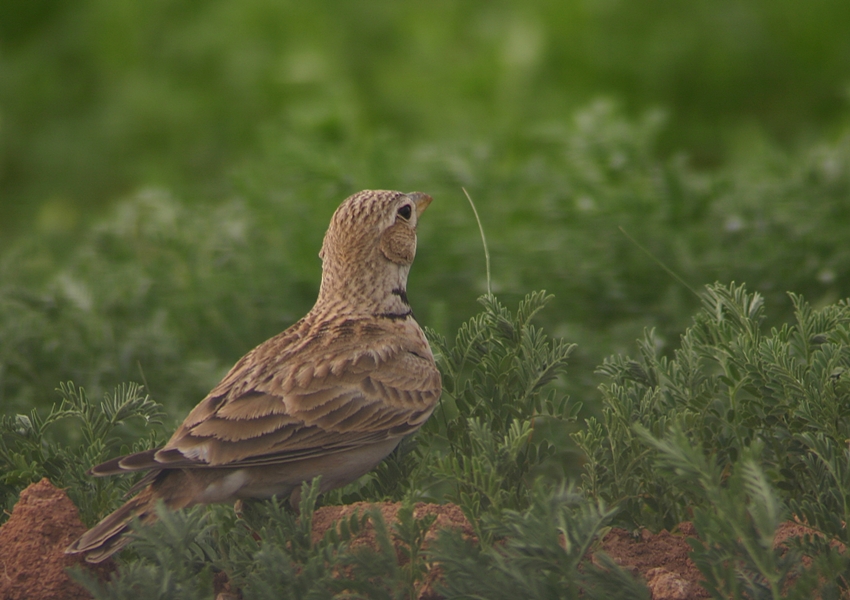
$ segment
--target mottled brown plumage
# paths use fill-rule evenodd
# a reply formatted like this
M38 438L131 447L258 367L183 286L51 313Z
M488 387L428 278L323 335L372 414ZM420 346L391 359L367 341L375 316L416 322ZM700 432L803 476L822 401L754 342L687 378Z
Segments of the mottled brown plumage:
M333 216L322 247L323 272L319 296L313 309L298 323L249 352L191 412L164 447L113 459L91 469L95 476L142 470L150 472L131 492L140 492L68 547L68 553L85 553L89 563L102 561L128 543L123 535L133 517L147 523L155 519L154 506L159 499L174 510L200 503L231 502L239 499L287 496L297 506L301 483L322 474L321 492L340 487L368 472L396 447L402 437L417 430L431 414L441 393L441 381L428 343L412 315L406 296L406 279L415 254L417 220L432 199L424 194L365 190L346 199Z

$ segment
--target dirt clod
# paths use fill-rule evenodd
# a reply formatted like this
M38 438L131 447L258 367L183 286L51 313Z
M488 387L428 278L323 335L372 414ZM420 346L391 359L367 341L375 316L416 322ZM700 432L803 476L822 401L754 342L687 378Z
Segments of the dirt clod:
M692 585L688 582L684 580L677 574L669 571L661 567L657 567L649 570L646 575L646 583L651 593L654 600L688 600L690 597Z
M643 578L651 592L653 600L694 600L711 597L699 584L702 578L700 572L688 556L691 548L687 541L687 536L695 534L693 527L689 522L678 525L679 533L674 534L665 530L655 534L643 529L637 538L624 529L614 528L605 536L601 548L607 554L620 566Z
M64 548L85 531L77 510L64 491L56 488L45 478L23 490L10 518L0 529L0 598L4 600L83 600L91 597L84 588L71 580L64 569L76 564L85 564L81 557L64 554ZM113 568L111 562L98 567L105 573Z

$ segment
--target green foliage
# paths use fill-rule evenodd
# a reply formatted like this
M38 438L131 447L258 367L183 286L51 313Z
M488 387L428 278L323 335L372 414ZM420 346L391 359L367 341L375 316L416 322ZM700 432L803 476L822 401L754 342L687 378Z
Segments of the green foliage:
M45 405L57 381L73 379L97 396L122 381L143 379L149 391L178 416L200 400L233 363L225 349L234 347L246 350L270 336L269 323L277 332L307 311L314 296L294 303L289 313L277 313L267 324L251 323L251 319L265 314L262 298L275 296L270 279L244 277L244 273L279 244L254 231L253 214L237 201L198 216L166 193L150 191L121 204L108 219L94 225L86 242L67 255L59 256L35 243L25 243L0 259L0 277L5 282L0 291L0 373L4 412ZM272 254L267 265L292 262L292 251ZM298 296L298 279L293 272L287 280L292 300ZM24 282L35 279L40 283L30 286ZM245 293L233 295L236 286Z
M804 536L798 546L798 551L813 558L813 567L809 576L811 586L823 585L823 597L839 597L850 588L850 556L840 550L840 543L846 548L850 539L846 525L850 516L850 451L844 438L837 439L822 432L808 432L796 435L796 439L805 447L806 453L802 456L798 471L800 489L805 492L792 496L788 503L790 510L804 520L817 534Z
M89 589L97 600L132 600L137 598L201 600L210 596L212 567L210 562L216 555L212 542L212 532L215 527L203 510L196 509L172 513L160 504L157 508L158 521L151 526L134 528L134 541L133 550L141 558L131 562L106 582L102 582L96 577L79 568L72 574Z
M692 520L699 535L692 557L706 579L706 587L716 598L808 598L814 593L837 598L849 588L850 561L836 546L848 542L846 527L850 494L850 452L846 447L846 432L850 423L850 393L844 380L850 363L850 303L843 301L815 310L798 295L790 294L796 322L763 331L764 307L760 294L747 292L743 286L717 284L706 289L703 308L671 357L660 356L649 332L640 344L640 358L612 357L600 368L610 381L601 387L605 403L600 419L590 418L586 429L573 435L588 457L583 482L586 491L623 509L618 518L633 525L671 528L681 520ZM793 514L811 528L811 533L780 548L773 547L778 524ZM802 555L810 560L804 568Z
M757 599L796 598L839 598L847 594L850 570L850 558L838 547L848 535L840 514L835 512L834 501L847 494L846 480L825 478L822 473L812 472L813 486L804 500L783 497L763 469L763 444L757 440L745 449L733 468L723 468L691 440L677 422L662 439L657 439L644 428L636 426L637 433L652 447L658 451L655 464L661 474L671 480L676 488L687 488L693 492L692 520L699 537L688 539L694 549L691 558L703 574L703 587L716 598ZM824 437L802 434L811 452L802 459L812 467L817 463L846 474L850 468L850 456L846 451L842 458L837 457ZM799 538L791 538L780 545L776 545L776 533L781 522L794 514L813 529Z
M437 198L424 219L409 292L421 323L428 325L447 380L443 403L417 439L407 441L376 471L324 501L454 499L472 516L484 542L497 534L486 522L510 511L538 510L531 491L540 479L560 482L584 462L583 493L617 508L616 523L670 528L709 501L703 487L666 476L657 468L658 450L632 425L639 424L660 441L677 425L723 479L743 477L742 457L751 456L786 514L800 515L818 532L794 550L814 560L798 581L823 579L846 591L850 577L846 560L828 544L848 541L847 376L847 304L835 302L850 295L849 209L850 137L846 124L847 3L704 0L629 5L623 2L317 3L244 1L203 3L13 2L0 5L0 411L0 501L8 508L21 486L44 475L68 489L89 522L116 505L129 480L88 479L82 471L106 456L155 444L155 430L140 438L140 429L155 417L121 400L102 409L69 387L64 409L51 406L56 382L73 380L97 399L125 381L140 380L173 419L184 415L246 350L290 325L309 309L318 289L321 234L340 199L362 188L422 189ZM465 324L485 286L481 256L460 186L475 196L492 245L494 291L508 304L543 286L558 298L529 325L542 294L512 315L488 297L484 312ZM188 558L183 574L158 578L171 567L148 561L124 563L149 593L194 594L178 580L211 576ZM712 281L746 281L751 290L710 288L694 324L676 345L698 302L619 231L620 227L694 288ZM254 557L267 571L250 571L258 590L292 548L270 546ZM187 535L212 522L217 530L240 531L222 511L190 513ZM419 575L393 570L392 594L408 593ZM303 554L270 594L298 581ZM602 369L602 401L597 403L592 368L613 353ZM624 358L631 341L646 328L637 359ZM719 532L715 549L739 553ZM732 490L744 507L754 489ZM580 344L546 341L541 330ZM125 389L108 398L142 397ZM560 377L569 355L570 377Z
M83 389L69 382L58 389L63 400L44 417L34 408L28 415L0 416L0 504L10 510L22 488L47 476L54 485L68 489L69 496L79 508L84 522L92 524L120 500L121 496L132 484L132 478L114 479L93 478L85 473L91 467L116 454L134 452L154 447L158 442L157 429L148 429L160 424L160 407L145 394L142 387L133 383L119 386L100 403L92 402ZM67 423L70 419L80 436L73 445L60 435L68 430ZM64 423L65 429L58 429L58 437L56 423Z
M132 552L138 555L104 583L79 569L73 575L93 593L97 600L132 598L211 598L213 573L224 572L232 587L241 591L242 597L257 599L302 598L370 598L385 600L418 598L428 567L422 548L433 518L414 519L412 506L401 507L396 524L389 528L376 509L341 520L320 539L313 539L312 524L319 487L318 480L304 483L300 515L296 515L276 499L248 504L239 519L229 507L197 507L185 511L171 512L162 508L158 510L159 521L149 526L135 526ZM352 538L367 528L372 528L376 535L377 551L351 545ZM397 556L394 541L400 550Z
M445 497L459 504L473 523L477 523L483 513L500 514L502 510L527 508L534 478L548 469L550 475L564 477L564 459L569 449L550 440L548 433L554 432L564 439L564 432L581 406L569 402L563 391L552 385L565 370L568 358L575 346L562 340L551 340L530 322L551 298L542 291L525 296L514 315L492 296L481 297L484 310L460 328L453 346L444 338L432 332L431 338L443 379L444 390L440 405L425 427L419 451L424 461L431 461L431 475L445 492Z
M526 295L514 315L493 296L484 296L479 300L485 309L460 328L453 348L438 334L432 335L447 396L457 413L467 418L485 418L499 429L505 429L512 420L535 415L550 417L561 415L565 410L566 400L545 387L563 373L568 357L576 346L560 340L549 341L545 333L531 324L531 320L554 297L542 291ZM470 437L452 426L458 423L446 425L448 435L466 450L470 441Z
M659 452L656 464L663 475L674 480L677 489L687 487L694 492L695 499L692 519L700 538L689 540L694 548L691 557L704 576L703 586L716 598L778 599L789 594L793 597L804 597L813 590L806 589L808 581L792 583L801 564L799 554L774 546L775 532L781 521L788 518L788 513L759 465L762 445L757 441L744 449L731 474L725 477L718 463L707 459L703 449L693 443L677 425L663 439L657 440L645 429L637 428L638 433Z
M325 502L402 499L398 521L388 526L374 509L345 519L320 540L311 537L318 483L306 484L299 517L277 501L249 503L239 517L227 507L198 507L179 513L162 512L155 526L138 528L119 572L107 584L78 575L98 598L127 597L141 590L151 597L208 598L215 574L221 573L247 597L322 597L417 598L435 565L441 569L446 597L646 597L647 590L600 553L591 563L584 560L608 524L673 528L680 520L692 520L700 537L692 542L692 558L703 574L706 589L718 598L841 597L850 583L850 559L837 548L850 542L845 525L850 514L850 456L844 433L850 425L850 392L844 379L850 365L850 303L843 301L814 310L801 296L791 294L795 322L766 330L763 297L740 286L714 284L703 293L703 307L671 356L662 356L651 331L639 344L639 358L613 356L599 370L605 376L600 417L586 417L584 429L575 430L581 405L569 401L560 379L574 346L548 336L530 322L551 298L542 292L529 294L512 313L491 295L482 298L483 310L461 327L453 344L430 331L445 387L443 401L427 425L375 471L354 484L326 496ZM123 386L97 406L72 384L62 386L63 402L45 417L38 412L3 419L0 451L7 504L20 487L45 475L65 486L91 520L116 506L129 481L90 480L82 469L128 448L127 441L139 432L124 424L153 424L160 413L138 386ZM423 499L457 502L477 532L474 541L448 531L432 543L427 533L434 520L413 518L413 502ZM792 515L809 525L808 535L775 547L777 527ZM567 484L572 449L566 443L569 434L584 454L581 492ZM79 420L78 437L54 440L53 423L69 418ZM367 526L374 530L378 552L349 544ZM138 449L154 443L155 436L136 442Z
M524 153L537 131L561 122L574 107L604 90L639 110L659 105L669 109L673 123L665 135L667 147L694 149L702 162L714 163L759 125L772 135L786 140L841 121L848 60L844 42L850 10L843 1L817 0L802 5L764 0L694 0L685 5L669 0L652 0L640 7L624 2L567 3L554 1L399 4L324 0L308 8L297 2L244 1L178 6L155 3L117 5L107 2L9 2L0 7L2 137L0 141L0 181L6 200L0 208L4 236L36 211L42 227L69 227L89 210L130 190L154 184L206 197L227 195L231 170L262 153L265 138L288 138L291 147L321 139L337 147L351 141L393 136L392 151L403 150L411 143L442 153L466 139L510 137L513 151ZM339 155L332 151L323 162L332 164Z
M841 374L850 366L850 344L846 343L850 317L850 305L844 301L814 311L800 296L791 295L797 322L762 332L763 301L759 293L748 294L744 287L714 285L705 290L704 305L671 357L661 356L651 331L640 344L640 358L612 357L600 368L610 381L601 387L605 403L601 418L590 417L586 429L573 435L588 457L584 478L587 491L614 504L626 503L624 514L636 524L670 528L687 517L687 508L696 501L688 489L676 489L654 469L654 458L632 425L638 424L660 438L674 422L679 424L695 445L712 457L721 471L731 468L755 441L763 445L762 462L773 484L781 487L791 497L804 497L814 489L803 463L809 450L801 434L820 432L839 442L850 418Z
M397 598L410 582L407 571L398 565L387 528L379 513L355 514L338 522L337 527L329 529L321 540L312 539L312 522L318 490L318 479L310 485L304 483L300 516L296 516L277 501L248 504L243 523L238 523L220 542L222 550L216 567L226 572L233 585L242 590L246 597L265 598L329 598L346 590L356 597ZM349 547L350 540L370 524L375 530L381 551L366 558L367 550Z
M650 597L647 589L600 552L593 557L597 564L587 562L586 558L596 539L616 511L606 510L604 504L590 502L568 489L546 491L539 487L535 491L531 506L521 511L505 510L493 524L488 536L504 540L496 544L480 546L462 538L458 532L443 531L431 553L441 566L444 576L443 591L447 598L487 598L491 600L523 598L587 598L646 599Z
M332 211L347 194L362 188L422 189L435 197L419 228L419 251L407 290L419 321L450 337L477 309L475 299L487 290L475 222L459 188L464 185L475 198L491 244L494 292L508 305L520 301L526 290L544 288L556 296L549 309L537 317L540 327L580 344L571 357L574 373L563 383L571 397L584 400L596 394L593 370L610 353L625 354L644 328L655 328L661 353L669 353L699 302L620 232L621 227L693 287L714 281L744 280L774 307L769 326L786 321L793 313L782 292L792 288L818 307L850 295L850 260L845 239L850 220L845 198L850 187L850 138L845 131L785 154L768 145L743 154L734 164L712 173L697 172L684 156L660 157L657 147L671 127L657 111L632 117L616 101L598 100L518 136L489 136L458 141L414 144L388 134L339 142L270 133L256 156L229 171L227 197L199 205L191 193L175 188L148 187L121 195L108 211L87 213L74 233L39 231L8 243L0 254L0 412L11 414L49 407L55 382L73 380L97 397L124 381L139 380L175 419L195 405L241 355L302 317L315 299L320 277L318 251ZM595 412L594 403L583 402L585 411Z

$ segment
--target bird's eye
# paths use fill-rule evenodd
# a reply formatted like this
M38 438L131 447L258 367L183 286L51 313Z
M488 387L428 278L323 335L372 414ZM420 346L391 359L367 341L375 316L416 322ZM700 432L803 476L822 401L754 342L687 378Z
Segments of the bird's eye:
M399 216L406 220L409 220L412 214L412 208L408 203L399 208L397 212Z

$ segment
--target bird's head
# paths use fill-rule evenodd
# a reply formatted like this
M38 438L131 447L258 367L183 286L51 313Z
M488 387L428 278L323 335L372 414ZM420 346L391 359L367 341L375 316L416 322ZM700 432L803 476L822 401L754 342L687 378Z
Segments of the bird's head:
M391 297L403 297L406 306L406 281L416 250L416 230L419 218L433 199L426 194L418 192L405 193L381 190L365 190L351 196L341 204L334 214L326 234L320 254L323 262L323 271L320 299L348 300L364 304L363 308L394 311L398 302Z

